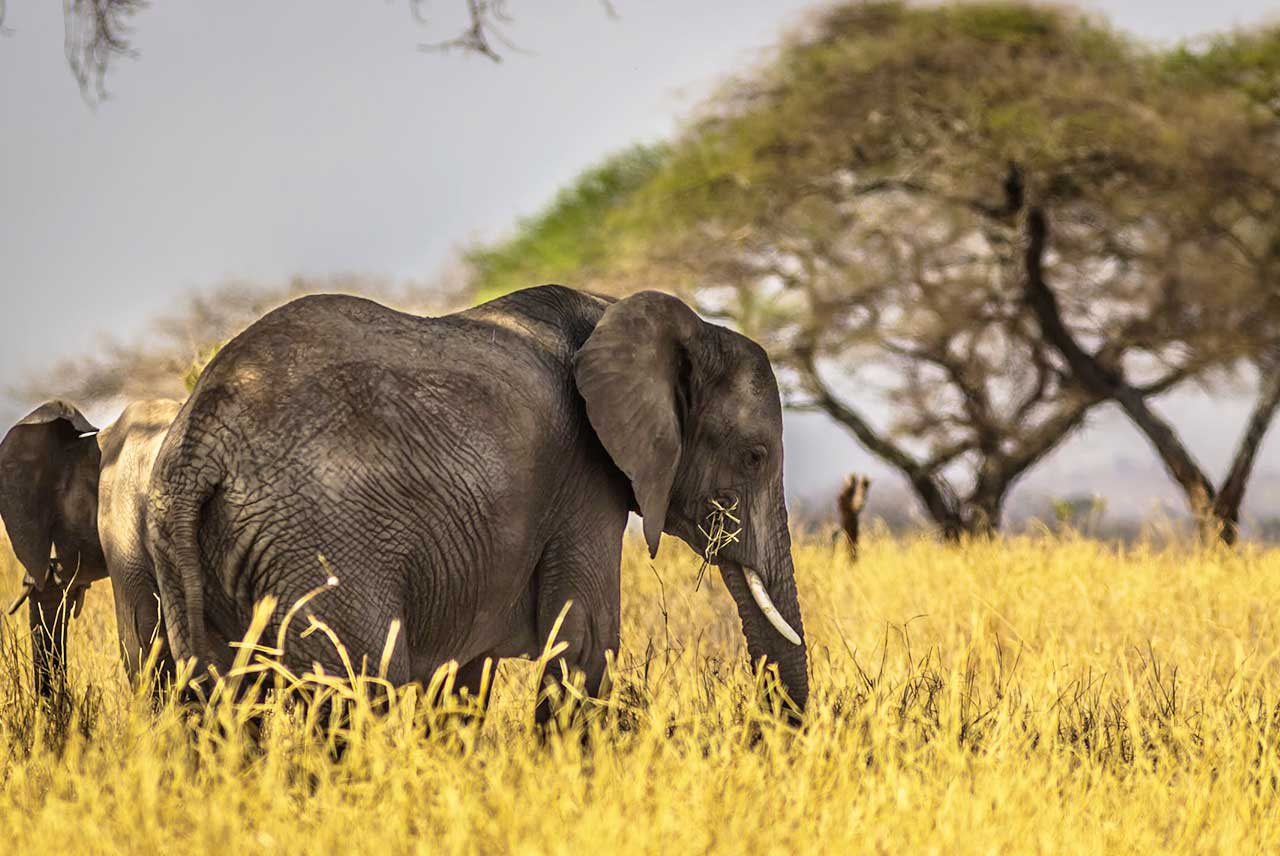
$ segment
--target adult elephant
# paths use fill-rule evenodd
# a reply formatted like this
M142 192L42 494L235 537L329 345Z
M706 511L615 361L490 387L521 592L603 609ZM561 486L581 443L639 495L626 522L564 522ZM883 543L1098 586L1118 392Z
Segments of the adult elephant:
M46 402L15 424L0 443L0 510L13 550L26 572L21 592L8 611L13 614L26 602L32 643L35 689L38 696L51 697L65 675L67 619L78 613L88 586L106 577L112 581L119 639L127 674L136 683L154 643L160 646L155 664L162 677L172 676L165 631L160 624L158 590L147 545L147 496L152 465L180 404L172 400L134 401L115 421L99 432L74 405L60 399Z
M581 673L590 692L600 692L608 653L619 645L621 547L629 509L640 512L651 555L665 532L704 552L708 518L718 503L742 523L740 534L725 538L714 559L739 611L751 658L774 662L790 699L802 711L808 697L807 666L783 492L781 407L775 378L763 349L740 334L705 322L675 297L647 291L616 302L556 285L519 291L461 313L435 318L406 315L361 298L335 295L306 296L268 314L225 346L202 374L161 449L152 483L152 531L162 603L174 655L227 669L257 601L269 595L279 599L266 638L273 638L288 608L335 574L341 582L308 605L340 638L355 662L380 662L393 620L402 624L386 676L396 684L427 680L440 665L456 660L459 684L476 692L485 661L539 653L565 603L572 602L557 638L568 646L542 679L547 685ZM303 635L290 627L283 656L288 666L344 672L326 634ZM536 710L539 723L552 713L545 697Z

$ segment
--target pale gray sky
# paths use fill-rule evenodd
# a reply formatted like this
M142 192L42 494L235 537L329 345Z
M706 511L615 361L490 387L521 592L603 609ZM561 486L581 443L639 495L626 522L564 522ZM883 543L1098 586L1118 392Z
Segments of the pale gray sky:
M0 41L0 388L57 358L93 349L104 332L129 337L186 294L234 276L275 283L297 273L367 273L401 279L429 279L461 242L497 234L547 200L564 182L611 150L668 133L720 76L745 66L811 3L807 0L614 0L620 18L610 19L596 0L513 0L511 34L524 50L496 65L480 58L420 54L417 44L454 33L460 0L434 0L440 19L424 30L413 23L405 1L297 0L156 3L136 17L137 61L118 61L108 81L113 99L92 110L81 100L63 59L61 4L38 0L9 0L7 24L14 32ZM1025 490L1059 494L1101 485L1117 508L1141 511L1154 499L1176 499L1140 438L1118 418L1105 415L1030 478ZM1098 0L1087 4L1136 34L1166 42L1262 20L1277 7L1263 0ZM788 423L789 481L796 492L825 489L850 469L880 470L853 442L817 417L792 417ZM1244 404L1183 397L1169 407L1205 464L1219 473L1242 420ZM1265 482L1253 506L1280 512L1280 444L1273 435L1262 458ZM8 425L26 403L0 402L0 422Z

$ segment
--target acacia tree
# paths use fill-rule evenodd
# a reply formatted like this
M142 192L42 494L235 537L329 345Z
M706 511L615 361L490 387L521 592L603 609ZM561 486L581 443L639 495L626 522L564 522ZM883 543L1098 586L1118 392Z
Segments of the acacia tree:
M1195 162L1199 170L1184 175L1187 210L1194 213L1174 225L1162 224L1178 237L1183 265L1172 265L1159 283L1167 306L1156 318L1139 320L1183 329L1172 339L1203 347L1206 339L1216 336L1213 364L1223 371L1242 368L1256 383L1255 401L1222 482L1216 486L1175 429L1158 412L1121 358L1125 342L1143 333L1132 325L1082 331L1062 309L1062 302L1044 271L1044 261L1052 250L1052 235L1045 212L1035 209L1027 219L1027 302L1076 385L1116 402L1138 430L1145 435L1182 492L1203 536L1234 543L1238 537L1242 504L1258 452L1280 406L1280 183L1274 178L1280 171L1280 27L1219 37L1202 50L1180 49L1167 59L1164 70L1175 84L1191 92L1207 94L1232 108L1232 146ZM1199 256L1206 245L1214 247L1212 270L1200 276L1191 295L1185 262L1201 266L1207 261Z
M995 529L1011 486L1110 395L1076 381L1024 302L1026 270L1021 231L1029 208L1051 209L1062 228L1050 266L1089 321L1123 333L1107 358L1135 363L1135 384L1150 398L1223 362L1220 327L1185 324L1160 285L1174 272L1198 295L1203 273L1224 259L1223 241L1201 236L1195 256L1179 251L1176 234L1196 213L1184 179L1231 147L1242 120L1209 91L1175 85L1155 55L1080 15L1005 2L922 9L893 1L836 7L785 43L767 69L729 82L677 139L637 163L634 157L604 165L630 177L591 199L587 217L573 188L509 242L473 255L479 284L492 289L494 269L536 278L568 278L610 288L663 287L687 295L705 314L724 317L767 346L787 382L791 405L823 411L909 481L927 512L947 536ZM577 248L551 264L519 253L544 241ZM563 224L585 223L572 240ZM873 421L868 407L891 414Z
M1256 368L1259 389L1256 400L1221 486L1216 488L1173 427L1150 405L1151 391L1131 381L1121 361L1106 358L1123 349L1111 340L1092 352L1081 344L1064 319L1059 303L1043 272L1049 231L1044 211L1036 208L1027 217L1027 301L1040 322L1045 339L1059 351L1074 381L1097 396L1115 401L1152 444L1173 480L1180 486L1203 537L1218 538L1232 545L1237 539L1244 496L1259 449L1280 404L1280 350L1273 331L1243 352ZM1256 334L1255 325L1246 321L1239 329L1246 342Z

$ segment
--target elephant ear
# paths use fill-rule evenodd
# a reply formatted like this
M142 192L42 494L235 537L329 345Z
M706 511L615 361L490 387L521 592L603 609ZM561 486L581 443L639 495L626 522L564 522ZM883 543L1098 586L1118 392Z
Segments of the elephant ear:
M650 291L639 293L610 305L575 358L575 383L586 404L587 415L604 448L631 483L644 523L644 532L651 556L656 556L682 451L682 427L688 360L686 349L701 323L696 314L680 300L665 294Z
M0 517L3 521L15 554L39 589L43 587L47 579L50 555L59 507L58 487L63 475L72 463L72 450L79 437L98 431L78 409L64 401L54 400L45 403L14 425L0 442Z

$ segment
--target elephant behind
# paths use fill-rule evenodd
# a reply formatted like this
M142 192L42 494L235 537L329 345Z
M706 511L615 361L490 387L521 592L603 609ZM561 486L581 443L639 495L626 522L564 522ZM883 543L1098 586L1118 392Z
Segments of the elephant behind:
M46 402L13 426L0 444L0 512L15 553L26 572L20 596L9 609L12 614L27 600L37 695L50 696L65 667L67 619L78 612L86 591L93 582L109 577L113 590L121 650L129 677L136 680L154 642L160 646L158 667L162 673L172 674L166 635L159 617L158 589L147 543L147 494L153 462L181 403L162 399L131 403L116 421L99 432L76 407L60 399Z
M416 317L353 296L321 295L301 298L265 316L225 346L205 370L164 443L154 473L152 530L158 580L172 651L225 671L258 601L273 595L278 603L267 633L273 640L290 605L311 594L307 609L336 632L354 662L380 663L393 621L402 628L387 662L391 682L427 681L441 664L457 661L459 685L476 692L486 661L538 654L566 603L572 602L558 636L568 647L542 678L547 686L581 674L590 693L600 692L608 653L619 647L621 541L629 510L641 513L651 555L666 532L703 554L716 521L729 524L714 541L714 559L737 606L752 660L771 660L797 709L808 697L807 662L783 496L781 407L776 382L764 350L736 332L707 323L676 298L648 291L616 302L559 286L543 286L514 293L464 312L437 318ZM325 633L303 634L300 620L288 629L283 658L290 668L345 672ZM538 722L551 715L545 699L537 707Z

